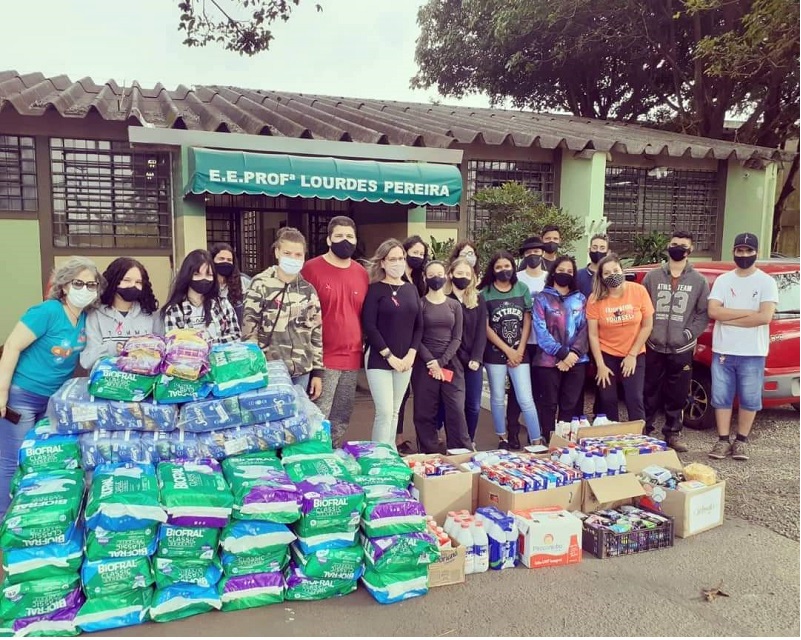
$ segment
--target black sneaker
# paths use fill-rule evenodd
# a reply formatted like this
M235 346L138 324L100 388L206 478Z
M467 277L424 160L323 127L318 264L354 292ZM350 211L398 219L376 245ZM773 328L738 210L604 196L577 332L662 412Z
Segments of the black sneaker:
M503 439L501 439L498 444L498 448L503 450L507 450L507 451L511 449L510 444L507 440Z
M413 449L410 442L407 440L396 446L397 448L398 454L402 456L407 455L414 453Z
M510 445L511 450L517 451L521 450L521 444L518 435L514 434L509 434L508 441L509 447Z

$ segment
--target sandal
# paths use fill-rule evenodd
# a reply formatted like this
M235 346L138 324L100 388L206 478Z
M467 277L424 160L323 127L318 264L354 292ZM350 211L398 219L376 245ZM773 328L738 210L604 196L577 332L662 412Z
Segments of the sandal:
M403 456L404 455L409 455L414 453L412 446L410 441L406 440L400 444L396 447L399 455Z

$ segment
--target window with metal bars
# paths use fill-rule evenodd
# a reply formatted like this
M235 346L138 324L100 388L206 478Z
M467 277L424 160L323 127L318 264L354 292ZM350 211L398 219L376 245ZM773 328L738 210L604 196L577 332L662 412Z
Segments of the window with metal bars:
M489 211L478 208L473 198L477 192L483 189L494 187L499 187L508 182L518 182L524 184L528 190L539 193L544 203L553 204L554 200L554 163L546 163L510 160L497 161L481 160L469 160L468 165L468 176L466 194L468 213L468 229L470 234L487 225L489 218Z
M716 171L695 171L660 168L651 169L621 166L607 166L604 199L604 211L609 223L608 234L616 252L625 253L633 248L635 237L657 231L668 234L675 230L686 230L694 235L695 252L713 252L717 243L719 216L719 177Z
M0 211L29 211L34 212L38 210L38 200L34 137L25 136L0 135Z
M54 247L149 249L171 249L171 162L169 153L131 149L126 142L95 140L54 138L50 142L53 209L53 229Z
M436 205L426 205L426 218L427 222L458 222L460 219L460 209L459 205L452 206Z

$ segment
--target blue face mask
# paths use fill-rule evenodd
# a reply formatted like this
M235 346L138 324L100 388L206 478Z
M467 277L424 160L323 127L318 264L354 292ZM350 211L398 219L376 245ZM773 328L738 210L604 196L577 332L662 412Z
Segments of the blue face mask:
M279 268L288 275L293 276L298 274L301 270L304 264L304 259L297 259L283 256L279 258Z

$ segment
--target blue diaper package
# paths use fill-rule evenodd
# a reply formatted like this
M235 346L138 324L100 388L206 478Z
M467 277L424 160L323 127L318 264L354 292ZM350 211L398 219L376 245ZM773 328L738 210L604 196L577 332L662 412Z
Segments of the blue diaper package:
M138 463L152 463L153 459L142 441L144 433L135 431L112 431L98 430L93 432L82 434L79 440L81 455L81 466L87 470L92 470L101 464L133 462Z
M189 403L182 406L177 425L180 430L197 433L234 428L242 425L239 402L237 397L230 398L210 398Z
M281 361L269 361L267 365L269 382L265 388L244 393L238 397L242 416L242 423L246 425L266 423L291 417L297 414L298 410L297 396L285 364Z
M157 404L152 401L134 402L110 401L98 411L98 428L112 431L129 430L149 432L168 432L177 429L178 409L177 405Z
M84 532L80 526L74 525L68 529L62 540L41 546L5 549L2 555L2 563L6 581L10 584L16 584L66 574L74 574L80 569L83 553L83 542Z

